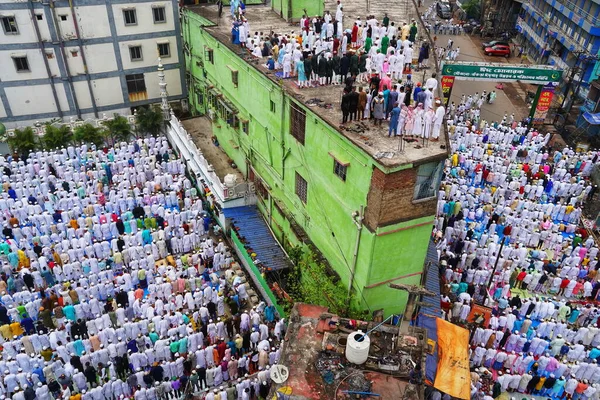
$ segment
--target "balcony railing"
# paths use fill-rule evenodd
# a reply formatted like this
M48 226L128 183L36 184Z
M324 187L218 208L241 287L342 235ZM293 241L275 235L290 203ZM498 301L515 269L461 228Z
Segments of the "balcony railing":
M577 43L571 39L573 33L569 33L563 28L559 25L552 21L551 15L547 13L543 13L540 9L536 7L533 4L529 3L524 6L529 8L531 12L540 16L547 24L546 29L549 31L554 31L559 32L565 38L565 42L572 46L575 50L580 48L581 46Z
M570 68L570 66L563 60L559 57L554 55L552 55L549 57L551 61L550 60L549 64L556 66L561 69L566 70Z
M565 2L557 1L557 5L562 5L566 8L575 13L573 22L578 23L578 19L583 18L587 22L593 27L598 25L599 19L590 14L579 7L574 2L566 1ZM546 0L547 3L551 4L552 1ZM553 7L556 8L556 6Z

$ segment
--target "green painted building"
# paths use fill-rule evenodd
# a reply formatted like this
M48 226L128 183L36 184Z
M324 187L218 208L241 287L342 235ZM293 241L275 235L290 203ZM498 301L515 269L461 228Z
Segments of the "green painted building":
M446 152L438 143L420 149L410 144L401 154L398 139L387 138L387 129L354 132L340 129L341 114L339 108L342 86L333 86L299 90L292 80L281 80L243 49L231 43L230 25L215 24L215 8L196 6L183 9L182 25L187 71L190 108L194 115L204 115L211 119L213 132L223 149L242 171L247 180L254 182L257 195L257 204L278 240L287 249L302 243L315 245L347 286L351 285L357 307L374 310L383 308L386 315L404 311L406 293L388 288L388 283L419 284L435 213L437 189ZM254 6L247 12L251 31L287 33L294 29L276 12L265 6Z

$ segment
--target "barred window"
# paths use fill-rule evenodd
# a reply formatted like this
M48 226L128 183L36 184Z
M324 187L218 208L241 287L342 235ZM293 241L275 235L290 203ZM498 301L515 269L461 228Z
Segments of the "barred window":
M346 176L348 164L341 163L340 161L334 159L334 174L344 181L346 181Z
M170 43L158 43L157 45L159 56L162 58L166 58L171 56L170 51Z
M138 45L139 46L130 46L129 48L131 61L139 61L143 60L142 53L142 47Z
M123 11L124 24L127 26L132 25L137 25L137 19L136 10L134 9L127 9Z
M129 75L126 75L126 81L129 94L136 93L146 92L146 87L144 78L144 74L133 74Z
M0 18L2 23L3 30L6 35L15 35L19 33L17 24L16 20L14 16L6 16Z
M295 138L303 145L305 144L306 113L300 108L293 103L290 103L290 134Z
M258 195L259 195L261 199L266 200L268 200L269 193L265 186L263 182L259 177L255 176L254 182L255 186L255 190Z
M205 46L205 59L212 64L214 64L214 53L213 49Z
M27 56L13 56L13 61L17 72L30 72L30 69Z
M297 172L296 171L295 180L295 191L297 195L303 203L307 204L307 198L308 184L306 180Z
M153 17L154 23L164 23L166 22L166 18L165 7L154 7L153 10Z

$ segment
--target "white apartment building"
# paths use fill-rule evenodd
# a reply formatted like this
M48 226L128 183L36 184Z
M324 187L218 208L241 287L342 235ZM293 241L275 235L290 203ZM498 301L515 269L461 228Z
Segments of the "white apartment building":
M165 74L170 102L186 98L184 62L182 52L178 3L174 0L0 0L0 121L8 128L24 126L58 117L84 119L97 117L115 112L127 115L136 107L146 104L160 102L157 67L159 55L165 70Z

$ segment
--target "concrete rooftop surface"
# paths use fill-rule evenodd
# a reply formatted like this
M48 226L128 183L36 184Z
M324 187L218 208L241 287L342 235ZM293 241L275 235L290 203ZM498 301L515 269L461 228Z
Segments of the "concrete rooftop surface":
M231 166L231 161L227 155L220 146L216 146L213 140L211 121L205 117L198 117L180 121L191 136L196 146L202 153L206 159L213 167L215 172L223 183L226 175L231 174L236 175L238 184L244 181L243 175L238 169Z
M216 6L212 5L187 6L187 8L213 22L213 26L205 27L208 32L258 70L275 82L282 85L287 93L306 106L340 133L366 152L384 166L391 167L434 159L442 158L446 153L446 137L443 129L438 142L425 141L404 142L404 148L400 151L400 138L388 138L388 123L384 121L381 127L376 127L369 121L351 122L342 127L341 98L344 85L329 85L299 89L296 78L281 79L265 67L266 59L256 59L248 51L237 45L231 44L231 27L232 19L226 9L219 20ZM398 26L402 26L403 21L409 23L416 14L409 0L402 0L393 6L382 0L358 0L347 3L343 2L345 11L344 28L350 28L358 16L364 21L367 15L374 14L380 21L386 11L390 19ZM262 32L264 38L274 31L278 35L300 31L298 23L289 24L267 5L247 6L246 15L251 33ZM432 67L424 75L423 71L413 74L413 81L417 82L424 78L428 78L433 71ZM335 14L335 1L327 0L324 8ZM368 83L358 83L354 86L368 88ZM368 12L367 3L371 4ZM418 49L418 42L414 47Z

